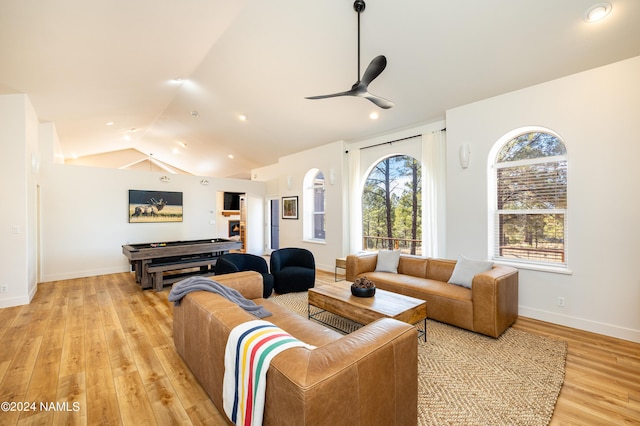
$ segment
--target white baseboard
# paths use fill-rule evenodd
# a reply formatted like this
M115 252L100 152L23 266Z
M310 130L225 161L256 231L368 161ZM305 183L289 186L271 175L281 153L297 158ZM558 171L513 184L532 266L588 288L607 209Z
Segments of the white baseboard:
M44 274L41 278L41 282L47 282L63 280L72 279L111 274L115 273L130 272L130 268L128 265L123 267L116 267L104 268L92 270L84 270L68 272L56 274Z
M602 323L586 319L569 316L547 311L519 306L519 316L531 318L551 323L582 330L639 343L640 343L640 330L635 330L610 324Z
M0 299L0 308L5 308L24 305L29 304L32 297L26 296L22 296L18 297L13 297L4 299Z

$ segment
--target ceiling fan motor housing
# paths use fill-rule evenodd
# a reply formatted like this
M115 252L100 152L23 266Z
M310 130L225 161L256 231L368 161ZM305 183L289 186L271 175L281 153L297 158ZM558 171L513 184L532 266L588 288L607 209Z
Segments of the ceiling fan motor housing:
M357 13L364 11L366 6L365 1L361 0L356 0L353 5L354 9Z

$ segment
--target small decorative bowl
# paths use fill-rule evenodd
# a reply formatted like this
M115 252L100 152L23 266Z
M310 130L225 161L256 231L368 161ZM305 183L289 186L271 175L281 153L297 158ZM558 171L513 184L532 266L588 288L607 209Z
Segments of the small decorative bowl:
M368 288L354 287L352 284L351 288L351 292L353 296L360 297L373 297L375 293L376 287Z
M375 284L366 277L361 277L356 279L354 283L351 286L351 292L353 296L360 297L370 297L374 296L375 292Z

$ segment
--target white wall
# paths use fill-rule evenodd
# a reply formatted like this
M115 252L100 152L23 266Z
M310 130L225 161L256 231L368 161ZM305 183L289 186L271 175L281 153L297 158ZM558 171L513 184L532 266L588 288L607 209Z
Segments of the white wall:
M534 125L548 128L560 135L567 146L569 166L568 185L568 262L571 275L520 269L519 303L521 315L640 342L640 277L634 266L640 256L640 222L637 217L640 206L640 168L637 164L640 154L640 139L638 135L640 106L640 56L628 60L450 110L446 113L447 136L447 254L451 259L461 254L471 257L487 258L488 254L487 217L487 171L488 155L493 144L505 134L519 127ZM460 168L457 151L464 142L472 145L469 169ZM557 307L557 297L566 298L566 307Z
M278 197L280 190L279 186L280 178L280 166L277 162L276 164L254 169L251 172L251 176L252 180L256 180L265 182L266 186L265 192L267 196L273 196Z
M0 143L2 147L2 155L0 159L0 180L2 187L2 208L0 208L0 233L2 237L0 247L0 286L6 286L7 291L0 294L0 308L28 303L34 295L37 288L36 273L36 246L36 222L35 199L37 180L37 175L31 172L31 153L37 156L38 130L38 122L37 117L27 97L21 94L0 95Z
M161 173L106 169L48 163L44 162L41 167L42 179L41 187L42 223L42 282L120 272L129 270L128 260L122 253L121 245L128 243L201 239L228 236L219 234L217 223L225 218L219 212L223 206L216 206L217 191L243 192L247 193L248 219L248 252L261 254L263 245L263 211L264 183L245 180L208 178L209 185L201 185L201 177L185 175L170 175L170 182L164 183L159 180ZM183 192L183 222L169 223L128 223L128 193L129 189L174 191Z
M280 196L299 196L299 220L285 219L280 219L280 247L301 247L313 252L317 268L333 272L335 264L335 259L347 254L343 245L344 238L348 238L343 229L345 218L343 212L343 198L344 190L343 167L345 158L343 141L339 141L278 159L281 173L279 183ZM304 202L303 197L303 182L305 174L312 168L316 168L323 172L326 179L325 196L326 242L322 243L304 240L303 233L302 207ZM335 177L334 185L328 181L332 169ZM292 184L290 190L287 183L290 177Z

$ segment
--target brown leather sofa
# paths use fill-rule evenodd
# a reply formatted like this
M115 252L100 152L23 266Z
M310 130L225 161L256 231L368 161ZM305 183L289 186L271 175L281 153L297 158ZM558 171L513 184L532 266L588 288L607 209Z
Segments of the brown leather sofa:
M281 353L272 360L267 375L266 397L263 425L415 425L417 421L417 334L415 327L392 319L379 320L345 336L318 324L263 298L262 276L254 271L212 277L222 284L236 289L247 298L264 307L274 315L263 319L273 323L298 339L317 347L312 350L305 348L292 348ZM230 332L236 325L256 318L218 294L202 291L197 291L186 295L174 310L173 334L176 349L210 397L220 412L224 415L222 395L225 345Z
M492 269L474 276L471 289L448 283L456 264L455 260L434 259L404 255L400 256L397 273L389 272L375 272L377 261L377 253L360 253L346 256L346 280L352 281L361 276L365 276L375 283L377 288L402 294L427 301L427 317L432 319L496 338L500 336L518 317L518 270L510 267L494 265Z

